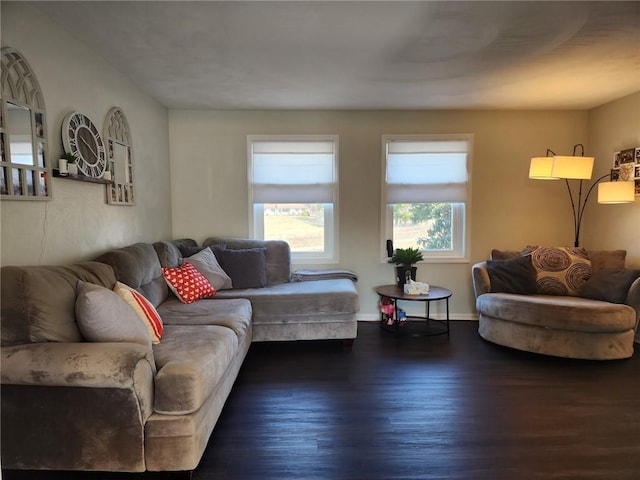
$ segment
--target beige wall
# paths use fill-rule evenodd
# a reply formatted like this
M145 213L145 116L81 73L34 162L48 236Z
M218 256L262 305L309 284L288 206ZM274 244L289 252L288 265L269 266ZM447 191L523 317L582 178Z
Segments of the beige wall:
M46 103L50 159L55 159L62 153L61 126L64 116L71 111L79 111L88 115L101 131L107 112L114 106L119 106L127 116L133 136L137 204L132 207L106 205L105 186L54 178L52 187L53 197L52 201L0 201L1 237L1 264L41 264L70 262L92 258L101 251L139 241L150 241L169 237L171 233L171 204L168 151L168 110L139 90L92 51L79 43L69 34L61 30L47 18L23 4L2 2L2 44L16 48L24 55L38 78Z
M454 318L474 318L474 304L470 279L471 264L486 258L491 248L520 248L528 243L570 245L573 237L570 209L564 186L557 182L531 181L526 176L531 155L544 155L546 148L567 154L575 143L583 143L596 157L595 176L608 170L614 150L640 144L640 93L590 111L534 112L502 111L169 111L147 96L86 47L24 4L2 3L2 44L18 48L31 64L41 84L47 106L48 138L53 158L62 152L60 129L63 116L74 109L90 115L100 128L110 107L121 106L131 125L134 144L137 203L135 207L106 206L104 187L54 178L52 202L1 201L1 264L60 263L88 259L109 248L144 241L187 236L200 241L211 235L248 235L248 216L246 171L246 135L251 134L338 134L340 139L340 165L339 244L340 266L357 271L363 318L376 318L376 297L372 287L393 282L393 267L381 260L380 203L381 161L381 135L397 133L470 133L474 135L472 198L469 210L471 247L469 264L421 264L417 279L452 288L454 295L451 305ZM637 241L640 203L616 206L599 205L591 198L583 229L582 244L589 248L627 248L631 264L640 265L640 247Z
M170 138L173 203L173 233L175 237L192 237L199 241L211 235L248 236L248 217L246 139L247 134L339 134L339 230L340 266L355 270L359 275L358 289L361 296L361 318L375 318L377 309L374 286L393 282L393 267L381 261L380 193L381 177L381 135L399 133L472 133L474 137L472 199L470 208L471 262L462 264L425 264L418 267L418 280L451 288L454 292L450 309L456 318L474 318L474 302L470 278L471 264L487 257L491 248L521 248L529 243L554 244L572 244L572 228L570 206L563 186L556 182L533 181L528 179L529 158L534 155L544 155L547 147L567 154L575 143L586 142L588 112L434 111L283 111L195 111L171 110L170 115Z
M589 143L592 152L596 157L596 167L592 178L597 178L607 173L612 166L614 151L632 147L640 147L640 92L596 108L589 112ZM607 249L622 248L627 250L627 264L640 269L640 196L636 196L636 201L630 204L614 205L601 205L596 202L596 194L590 200L585 215L585 246L596 249Z

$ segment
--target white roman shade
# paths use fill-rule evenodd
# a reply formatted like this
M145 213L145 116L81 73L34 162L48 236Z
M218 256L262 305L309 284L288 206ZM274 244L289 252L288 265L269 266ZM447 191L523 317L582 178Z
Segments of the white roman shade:
M250 174L250 179L253 189L253 203L334 203L334 192L336 180L335 143L330 141L253 141L251 145L252 151L252 162Z
M468 142L464 140L441 140L427 141L393 140L386 143L387 152L386 163L387 204L410 203L423 203L444 202L448 203L465 202L467 198L468 170L467 163Z

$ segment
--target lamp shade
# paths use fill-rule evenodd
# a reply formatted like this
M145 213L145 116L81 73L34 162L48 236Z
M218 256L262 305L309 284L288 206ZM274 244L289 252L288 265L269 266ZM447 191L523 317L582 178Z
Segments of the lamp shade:
M550 180L558 180L559 178L551 176L551 173L553 165L553 157L547 157L535 157L531 158L529 174L529 178L533 179Z
M612 182L602 182L598 184L598 203L605 204L632 203L635 199L634 181L614 181Z
M553 156L553 164L550 176L564 179L591 179L594 161L594 157L574 156Z

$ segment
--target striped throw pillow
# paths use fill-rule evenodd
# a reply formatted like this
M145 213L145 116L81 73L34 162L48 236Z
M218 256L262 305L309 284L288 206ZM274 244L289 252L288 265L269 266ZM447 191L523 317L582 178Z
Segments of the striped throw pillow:
M155 308L144 296L134 289L118 281L113 291L127 302L133 309L145 325L150 335L153 344L158 344L163 334L164 329L162 320Z

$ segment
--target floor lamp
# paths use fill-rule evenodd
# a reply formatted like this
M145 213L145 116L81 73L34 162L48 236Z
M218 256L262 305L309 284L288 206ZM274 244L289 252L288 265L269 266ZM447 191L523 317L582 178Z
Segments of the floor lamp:
M530 162L529 179L554 180L564 179L570 199L574 224L574 246L579 247L580 228L588 198L596 185L598 186L598 203L606 204L631 203L635 200L634 181L613 181L610 174L606 174L595 180L586 192L583 199L583 181L591 179L594 161L594 157L584 157L584 147L581 143L573 146L573 152L571 156L560 156L548 149L545 157L533 157ZM571 188L570 180L578 180L577 192ZM580 155L575 154L580 147ZM602 181L609 177L609 181Z

